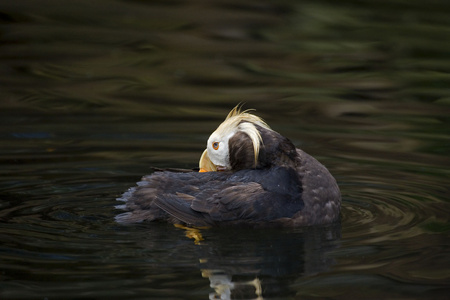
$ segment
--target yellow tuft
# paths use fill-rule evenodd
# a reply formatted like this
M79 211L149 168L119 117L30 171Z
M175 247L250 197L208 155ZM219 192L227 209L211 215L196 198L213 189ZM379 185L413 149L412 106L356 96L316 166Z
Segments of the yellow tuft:
M236 105L230 112L223 123L219 125L215 132L223 136L227 136L234 132L239 131L246 133L250 138L252 140L254 152L255 166L256 166L260 148L260 144L262 143L262 139L259 132L255 126L258 125L262 127L270 130L270 128L261 118L250 113L248 113L254 109L248 109L241 112L241 105Z

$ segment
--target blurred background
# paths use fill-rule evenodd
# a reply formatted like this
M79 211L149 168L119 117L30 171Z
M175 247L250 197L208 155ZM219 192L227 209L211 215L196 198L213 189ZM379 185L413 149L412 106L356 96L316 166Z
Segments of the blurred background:
M92 299L97 298L206 299L215 297L249 299L257 297L256 288L246 284L256 278L261 281L263 299L346 299L350 298L446 299L450 291L449 225L450 75L450 3L444 0L412 1L325 0L283 1L80 0L0 1L0 299ZM184 235L184 231L165 224L123 227L114 222L116 199L155 167L195 168L209 136L237 103L245 103L244 108L252 108L276 130L323 163L337 179L343 195L342 223L324 227L268 232L203 230L204 241L198 245Z

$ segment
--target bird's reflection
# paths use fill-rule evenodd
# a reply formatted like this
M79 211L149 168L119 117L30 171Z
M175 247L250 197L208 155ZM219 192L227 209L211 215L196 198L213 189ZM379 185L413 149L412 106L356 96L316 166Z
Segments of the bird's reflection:
M204 229L181 227L189 238L193 239L198 251L201 272L202 276L209 279L211 288L214 290L210 295L209 299L267 299L275 297L287 297L294 296L296 292L289 288L291 283L300 277L314 274L325 271L333 264L333 260L330 256L330 251L338 247L341 233L340 223L321 227L309 227L298 229L271 229L267 230L233 229Z

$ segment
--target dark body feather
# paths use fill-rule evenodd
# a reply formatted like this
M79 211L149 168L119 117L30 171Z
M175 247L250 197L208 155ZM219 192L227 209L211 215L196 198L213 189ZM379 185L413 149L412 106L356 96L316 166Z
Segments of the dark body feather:
M323 224L333 222L339 218L340 204L340 192L335 180L325 167L315 159L293 145L289 140L276 132L256 125L262 139L259 156L255 166L253 146L247 135L241 132L236 133L230 140L229 154L232 171L222 172L157 172L142 178L137 187L131 189L118 199L127 202L120 207L128 211L116 217L117 221L124 223L131 223L149 221L164 221L195 226L249 226L253 227L296 226Z

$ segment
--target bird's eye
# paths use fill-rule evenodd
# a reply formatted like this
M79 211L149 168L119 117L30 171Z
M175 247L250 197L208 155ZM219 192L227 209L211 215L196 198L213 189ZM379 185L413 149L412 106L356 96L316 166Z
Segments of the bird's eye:
M213 141L212 146L214 150L218 150L219 148L219 142L214 142Z

